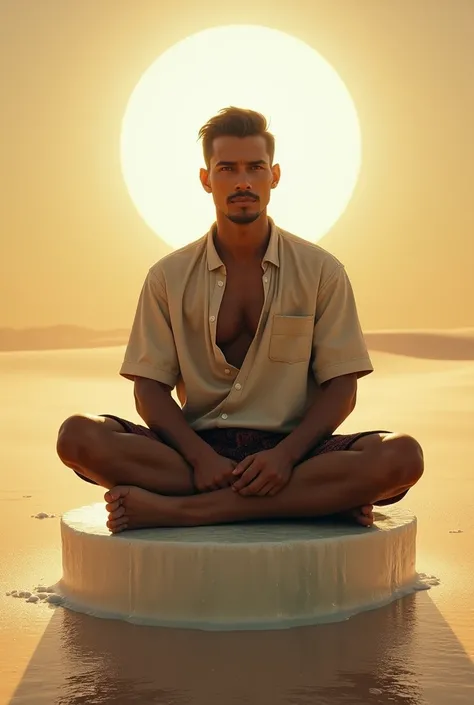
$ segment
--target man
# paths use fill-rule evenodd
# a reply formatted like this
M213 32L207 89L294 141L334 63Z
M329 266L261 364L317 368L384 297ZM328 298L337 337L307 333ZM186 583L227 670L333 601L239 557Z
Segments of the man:
M256 112L231 107L221 111L200 129L206 167L200 170L201 187L214 198L216 221L205 236L152 265L144 282L120 374L134 382L135 407L146 425L138 425L112 415L74 415L61 424L56 449L62 461L84 479L107 488L108 529L113 532L148 526L187 526L272 518L312 517L337 514L369 527L373 523L372 504L389 504L401 499L423 474L423 455L419 443L410 436L379 430L346 435L334 433L356 406L357 379L373 371L360 326L351 286L342 264L324 249L282 230L266 215L271 193L280 180L280 166L273 163L275 141L263 116ZM176 386L180 407L170 394Z

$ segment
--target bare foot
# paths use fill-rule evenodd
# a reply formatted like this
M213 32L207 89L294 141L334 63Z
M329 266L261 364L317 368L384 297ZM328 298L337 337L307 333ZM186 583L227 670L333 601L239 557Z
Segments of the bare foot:
M112 533L118 533L127 529L135 529L156 527L185 526L184 514L180 512L181 502L180 498L159 495L134 486L116 486L105 493L106 509L109 512L107 526Z
M105 493L106 509L109 512L107 526L112 533L118 533L125 530L156 527L170 527L191 525L182 509L183 498L159 495L134 486L116 486ZM373 524L372 504L339 513L337 517L369 527Z
M337 514L336 516L350 521L353 523L354 521L359 524L363 526L369 527L373 525L374 520L373 515L373 505L364 505L364 506L356 508L343 512Z

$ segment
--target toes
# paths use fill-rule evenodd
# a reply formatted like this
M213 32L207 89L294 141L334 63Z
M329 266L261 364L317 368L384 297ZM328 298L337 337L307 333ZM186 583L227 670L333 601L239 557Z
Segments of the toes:
M113 502L106 504L106 508L107 512L111 513L116 511L121 505L121 500L117 500Z
M130 488L126 486L115 486L115 487L107 491L104 496L106 503L112 503L123 498L127 496Z
M117 533L127 528L128 522L126 516L121 518L107 521L107 528L114 533Z
M354 519L358 523L363 526L370 526L373 524L372 505L367 505L362 507L352 510L351 514Z
M126 512L125 507L121 506L118 506L118 508L110 512L109 513L109 520L115 520L120 518L124 516Z
M364 526L371 526L373 523L373 519L372 515L359 514L357 518L359 523Z

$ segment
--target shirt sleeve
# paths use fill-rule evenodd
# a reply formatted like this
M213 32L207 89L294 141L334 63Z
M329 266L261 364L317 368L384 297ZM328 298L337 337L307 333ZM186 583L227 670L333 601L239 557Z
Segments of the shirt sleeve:
M174 389L180 373L178 358L170 318L165 286L161 273L150 270L142 287L123 363L120 369L120 375L133 381L136 377L148 378L165 384Z
M313 342L312 369L317 382L321 384L333 378L344 375L354 373L359 377L369 374L373 369L359 320L353 290L345 269L341 264L322 286L317 300Z

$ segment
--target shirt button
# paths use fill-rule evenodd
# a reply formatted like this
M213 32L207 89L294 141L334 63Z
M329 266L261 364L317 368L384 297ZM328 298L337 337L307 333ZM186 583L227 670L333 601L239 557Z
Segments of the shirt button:
M268 281L268 277L264 277L264 282L267 283Z
M239 383L238 383L236 384L235 385L235 389L240 390L242 387L243 386Z
M224 283L223 282L222 280L218 280L218 282L217 282L219 287L222 287Z
M226 368L224 371L226 375L230 374L230 369Z
M215 316L210 316L209 320L212 322L216 321L215 320Z
M228 418L228 415L225 413L224 412L221 416L221 418L225 420L226 419Z

